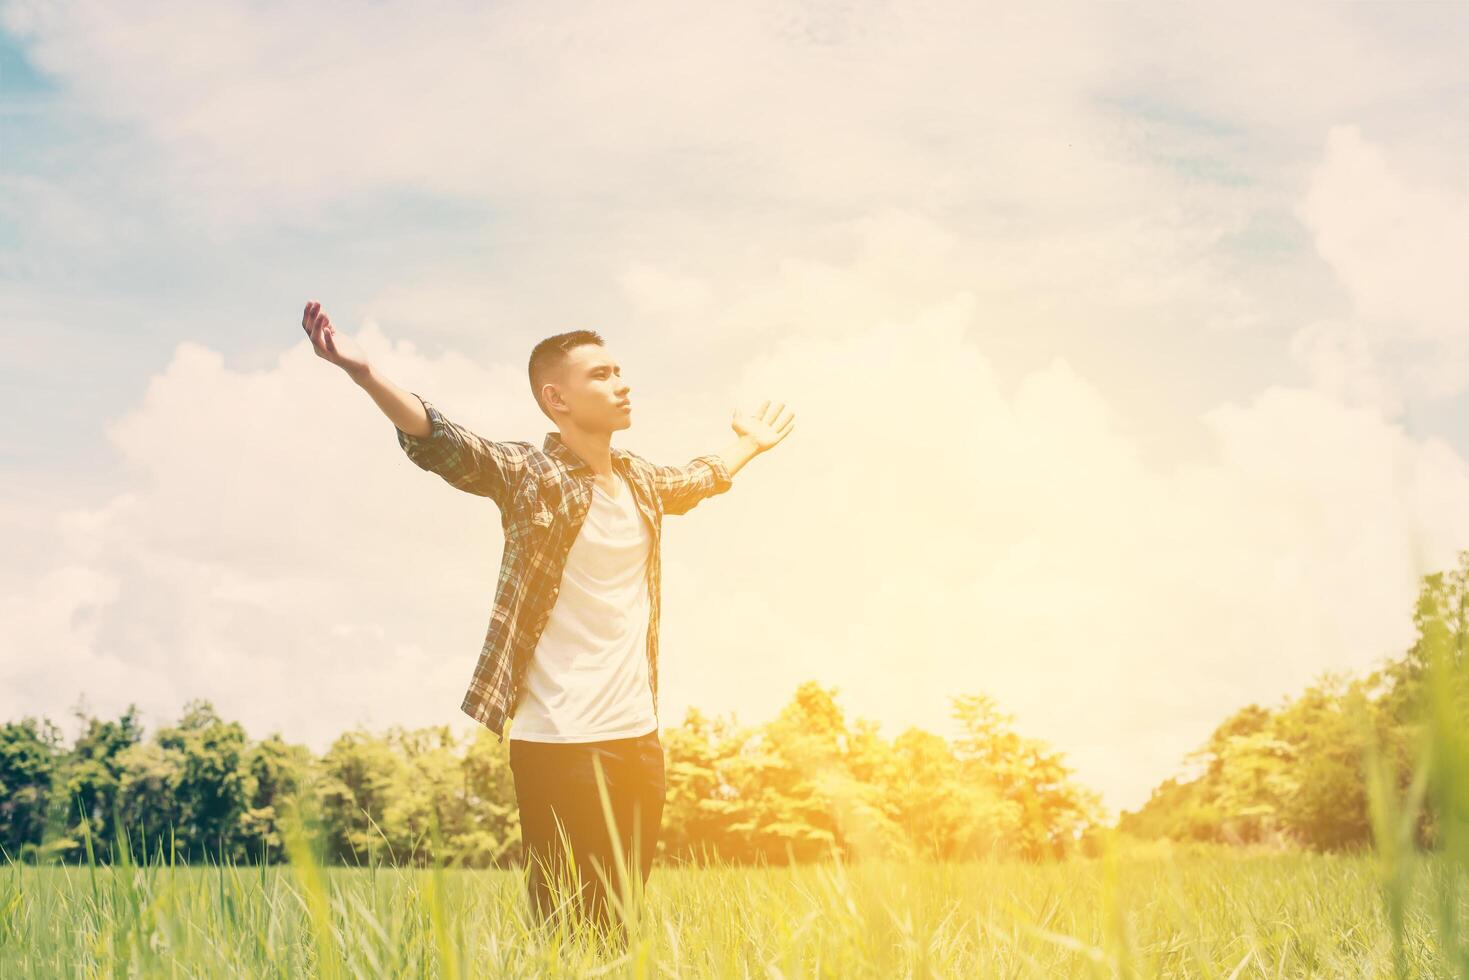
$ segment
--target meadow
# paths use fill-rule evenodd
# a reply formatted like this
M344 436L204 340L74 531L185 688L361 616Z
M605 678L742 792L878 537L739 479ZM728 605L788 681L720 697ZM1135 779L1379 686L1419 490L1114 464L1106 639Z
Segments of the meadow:
M1412 856L1390 867L1381 856L1246 852L1219 847L1145 847L1053 863L832 861L780 867L656 866L626 949L608 947L581 929L537 929L528 922L522 881L515 870L322 867L297 852L290 865L198 867L151 865L40 867L12 864L0 871L0 976L704 977L1435 977L1456 975L1444 941L1443 858Z

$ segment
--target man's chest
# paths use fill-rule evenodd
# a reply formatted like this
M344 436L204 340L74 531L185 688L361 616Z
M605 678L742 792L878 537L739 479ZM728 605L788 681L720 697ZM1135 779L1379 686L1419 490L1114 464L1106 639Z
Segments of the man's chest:
M503 514L507 541L535 550L559 545L563 551L568 549L593 515L605 521L609 515L622 515L627 522L638 520L651 538L655 548L660 537L662 511L652 484L635 472L618 473L606 478L583 472L577 473L555 472L525 481Z

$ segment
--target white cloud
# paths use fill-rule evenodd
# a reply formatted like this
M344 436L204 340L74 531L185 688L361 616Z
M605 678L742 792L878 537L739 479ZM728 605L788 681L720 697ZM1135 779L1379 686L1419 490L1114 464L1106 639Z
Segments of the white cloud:
M1331 267L1352 299L1355 314L1375 346L1403 364L1405 386L1443 396L1464 390L1469 356L1469 283L1462 273L1463 256L1469 253L1469 185L1461 175L1452 187L1407 179L1391 162L1389 152L1354 126L1336 126L1327 135L1324 154L1299 209L1303 220L1312 229L1317 250Z
M535 4L445 4L428 13L410 5L289 5L160 3L144 21L100 3L7 5L5 19L43 70L64 78L74 106L139 134L133 178L172 190L160 200L188 201L188 214L221 227L275 218L322 220L327 208L363 192L393 187L490 201L559 201L584 210L594 202L721 211L742 208L846 209L896 197L937 205L1043 189L1060 207L1087 207L1099 200L1088 187L1112 178L1093 156L1100 132L1078 112L1078 100L1108 66L1085 9L1018 16L955 5L930 8L833 8L814 20L781 3L701 9L648 2L550 11ZM1006 98L953 98L1004 91Z
M1384 369L1374 354L1367 332L1359 323L1345 323L1324 320L1316 321L1297 331L1291 338L1290 352L1306 366L1315 387L1345 403L1376 407L1389 417L1397 416L1402 410L1402 394L1385 374Z

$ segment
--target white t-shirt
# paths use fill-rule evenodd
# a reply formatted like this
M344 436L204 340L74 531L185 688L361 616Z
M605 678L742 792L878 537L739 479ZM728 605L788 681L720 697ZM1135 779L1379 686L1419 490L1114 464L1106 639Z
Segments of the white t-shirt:
M631 487L619 476L617 497L612 497L594 482L587 518L569 550L557 598L526 671L522 697L513 717L508 737L543 742L579 742L640 736L657 729L647 664L647 634L649 617L648 562L653 537L637 506Z

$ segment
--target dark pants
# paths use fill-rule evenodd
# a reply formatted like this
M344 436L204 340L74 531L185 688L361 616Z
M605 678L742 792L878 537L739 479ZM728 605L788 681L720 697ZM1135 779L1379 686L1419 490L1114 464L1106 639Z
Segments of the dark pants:
M575 743L547 743L509 738L509 755L519 810L527 884L536 920L543 923L556 912L553 881L569 881L573 869L566 861L559 823L569 844L579 891L560 890L561 901L570 900L575 911L604 927L615 925L620 939L627 938L621 922L611 905L622 886L598 788L594 760L600 763L630 888L632 871L638 874L640 887L649 875L661 826L665 790L663 749L656 730L639 737Z

